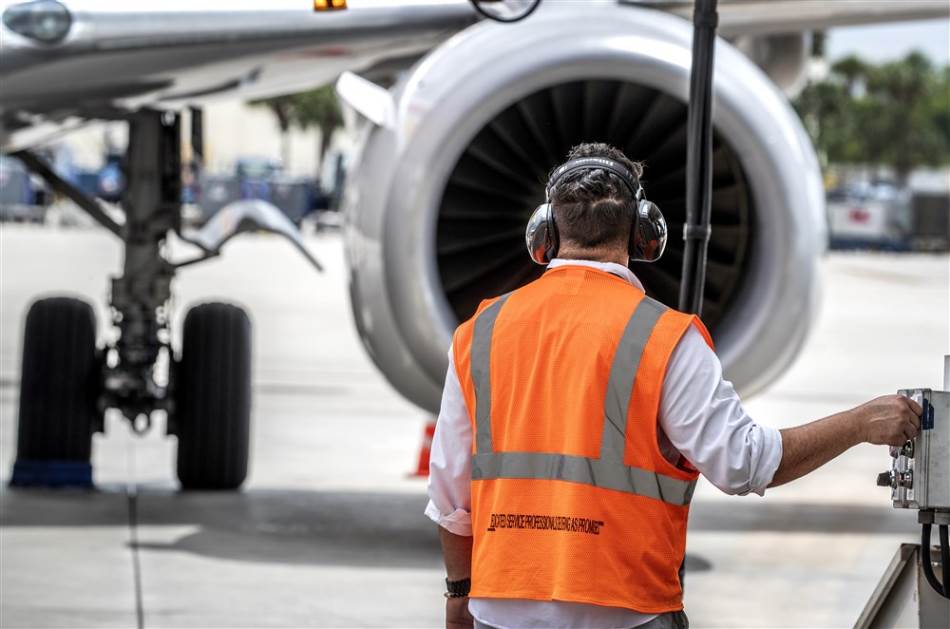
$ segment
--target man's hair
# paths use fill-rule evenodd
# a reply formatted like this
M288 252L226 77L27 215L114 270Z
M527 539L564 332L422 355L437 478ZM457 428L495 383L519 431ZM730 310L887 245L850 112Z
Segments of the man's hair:
M592 168L572 173L560 180L554 189L550 191L556 222L561 240L582 248L594 248L626 241L629 237L637 201L634 194L620 177L604 169ZM588 157L601 157L610 159L624 165L638 180L642 173L642 165L629 159L618 149L604 143L585 143L575 146L569 153L567 161Z

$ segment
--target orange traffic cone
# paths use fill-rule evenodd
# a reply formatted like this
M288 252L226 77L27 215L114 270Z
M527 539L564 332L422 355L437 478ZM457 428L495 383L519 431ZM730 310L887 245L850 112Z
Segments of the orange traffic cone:
M428 477L429 473L429 468L431 447L436 425L436 419L432 418L426 423L424 433L423 439L419 454L417 468L410 476L415 477Z

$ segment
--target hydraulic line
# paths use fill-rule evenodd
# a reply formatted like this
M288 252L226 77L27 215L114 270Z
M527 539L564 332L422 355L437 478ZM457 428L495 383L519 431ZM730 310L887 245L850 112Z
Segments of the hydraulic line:
M508 23L513 23L523 20L529 16L537 9L542 0L520 0L520 13L518 9L512 11L512 15L508 16L491 12L481 5L486 1L489 5L493 3L498 3L498 0L470 0L475 10L484 17L497 22Z
M921 545L921 563L926 580L935 591L942 596L950 598L945 588L950 570L950 541L948 539L948 527L944 525L939 526L941 546L942 569L944 585L938 581L934 572L931 557L931 524L925 522L922 526Z
M941 554L943 593L945 597L950 598L950 527L947 525L939 525L939 535Z

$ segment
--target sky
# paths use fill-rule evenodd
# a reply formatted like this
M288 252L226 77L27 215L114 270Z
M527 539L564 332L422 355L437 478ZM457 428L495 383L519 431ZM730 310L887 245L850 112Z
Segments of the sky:
M901 58L914 49L922 50L935 64L950 64L950 20L939 19L935 20L918 21L832 29L828 31L827 52L830 62L853 53L871 62L889 61Z

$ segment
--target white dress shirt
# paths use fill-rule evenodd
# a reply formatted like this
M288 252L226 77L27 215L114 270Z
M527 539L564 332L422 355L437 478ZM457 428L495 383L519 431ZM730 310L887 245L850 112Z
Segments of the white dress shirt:
M666 458L675 464L680 454L693 464L710 482L727 494L764 494L782 458L782 442L779 430L757 424L745 412L731 383L723 379L721 362L696 328L691 327L680 341L670 359L664 380L659 413L658 445ZM431 448L427 516L448 531L457 535L471 536L471 475L472 427L450 348L449 363L439 415ZM525 627L586 627L590 629L614 629L639 626L656 616L626 609L560 601L540 601L517 599L471 598L469 604L470 613L482 623L505 629L519 629ZM581 260L554 259L547 268L569 265L589 266L617 275L643 291L642 284L628 268L620 264Z

